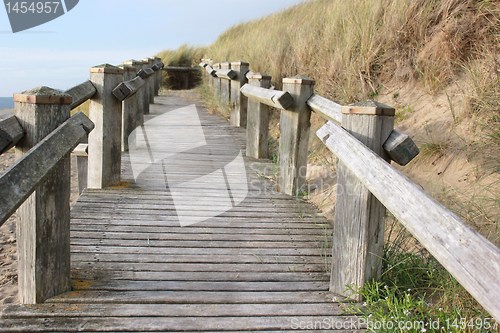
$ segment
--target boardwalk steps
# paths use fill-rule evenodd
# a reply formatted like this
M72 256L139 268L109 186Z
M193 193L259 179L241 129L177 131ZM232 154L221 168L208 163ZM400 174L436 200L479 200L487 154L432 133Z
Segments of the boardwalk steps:
M249 191L245 201L230 210L206 221L186 227L180 227L172 195L159 179L164 175L160 167L151 169L146 176L135 181L132 175L130 156L124 153L122 160L123 186L101 190L86 190L71 211L71 255L72 291L50 299L44 304L29 306L12 305L0 309L0 331L100 331L169 332L306 331L311 323L321 324L324 331L356 332L357 318L345 313L345 307L332 301L334 295L328 291L331 230L327 221L310 204L273 191L273 185L265 175L272 172L273 164L245 158ZM232 127L224 120L197 107L208 148L180 154L168 166L169 177L180 179L190 178L209 167L220 168L214 161L234 154L234 150L226 148L228 141L245 151L244 130ZM193 216L207 216L220 204L221 192L206 190L212 186L209 179L193 187L193 192L205 189L202 197L195 197L200 208L192 212ZM186 101L176 96L158 97L145 121L187 105ZM167 145L173 141L168 138L158 144Z

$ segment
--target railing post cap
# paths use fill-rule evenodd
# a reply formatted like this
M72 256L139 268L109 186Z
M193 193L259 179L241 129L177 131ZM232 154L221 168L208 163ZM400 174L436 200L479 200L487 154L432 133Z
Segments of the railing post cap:
M125 72L136 72L136 70L134 66L133 65L125 64L120 64L122 65L117 66Z
M296 76L288 78L283 78L283 83L293 84L310 85L315 85L315 80L312 79L306 76L298 75L296 75Z
M130 65L134 66L139 65L143 65L143 62L139 60L131 59L132 60L127 60L122 64L126 65Z
M236 66L249 66L249 63L244 61L236 61L234 62L230 62L230 65L233 66L233 65Z
M395 110L393 107L377 102L373 100L366 100L368 101L359 102L342 107L342 113L345 114L371 115L388 116L395 116Z
M146 63L152 63L154 60L155 59L149 58L145 58L142 60Z
M101 65L95 66L90 69L90 72L93 73L114 74L123 74L123 70L121 68L108 64L103 64Z
M272 77L270 75L264 74L257 72L253 72L249 71L246 75L246 77L249 81L250 79L267 80L271 80Z
M14 102L32 104L49 104L68 105L72 103L72 96L63 92L59 90L44 86L41 86L18 94L14 94L13 98Z

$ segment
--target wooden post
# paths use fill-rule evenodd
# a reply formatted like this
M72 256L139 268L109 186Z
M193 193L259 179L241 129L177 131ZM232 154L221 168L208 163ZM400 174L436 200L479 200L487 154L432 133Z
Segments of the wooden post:
M309 78L301 76L283 79L283 90L289 93L294 98L294 105L282 111L280 119L280 137L279 156L280 172L279 181L280 191L289 195L297 195L306 183L308 146L310 130L310 122L311 112L306 102L313 94L315 81Z
M141 89L143 90L142 98L142 102L143 114L149 114L150 112L150 90L148 84L147 84ZM140 69L144 69L148 68L148 62L146 61L139 61L140 65ZM148 79L144 77L144 80L148 83Z
M227 79L221 79L220 82L220 100L223 113L229 115L230 113L231 88L231 80ZM220 64L220 69L231 69L231 65L229 62L225 62Z
M162 71L163 70L159 69L155 72L154 79L154 96L159 96L159 92L161 87L162 77ZM153 61L153 65L155 65L161 63L161 58L157 57L153 57L151 58Z
M21 206L18 210L17 231L19 296L21 304L34 304L43 302L47 299L70 290L70 179L70 154L61 160L52 173ZM69 118L70 112L71 96L60 91L45 87L40 87L14 96L15 106L15 114L26 133L16 147L16 157L19 158Z
M154 104L155 90L155 75L153 74L147 78L147 87L149 90L149 95L148 93L149 99L149 104ZM150 58L147 58L143 59L146 64L145 68L150 68L153 66L154 60Z
M72 155L76 157L77 170L78 174L78 184L79 194L81 195L86 188L87 190L88 172L88 143L81 143L73 150Z
M247 115L247 98L241 94L240 89L247 81L246 75L249 70L249 63L240 61L238 62L233 62L230 64L231 68L238 73L237 78L231 81L231 88L230 101L231 107L230 122L233 126L242 127L246 127Z
M143 117L142 108L138 107L139 104L141 104L136 93L122 102L122 151L128 151L128 140L131 133L139 126L143 125ZM123 80L126 81L134 79L136 76L136 70L135 66L123 65L119 67L122 68L124 72L124 76ZM138 93L144 89L140 88Z
M246 152L247 156L259 159L268 158L268 138L269 116L269 107L266 105L251 99L247 99L248 106L247 109L247 139ZM258 73L252 73L252 75L248 77L248 84L259 87L269 89L271 86L271 76L265 75Z
M117 67L107 64L91 68L91 74L90 79L98 91L95 96L91 99L89 111L89 117L95 125L95 129L89 134L89 142L88 153L89 157L88 172L88 188L101 189L109 186L118 185L120 181L121 163L121 156L122 102L117 100L112 93L113 89L123 81L123 70Z
M337 169L337 197L334 222L332 267L330 289L334 293L360 300L356 295L352 295L347 286L361 287L366 282L372 279L377 279L381 274L384 240L384 220L386 209L362 184L360 180L340 162ZM392 132L394 125L394 108L371 101L342 107L342 126L351 134L369 148L389 162L390 158L384 150L383 145Z
M217 77L214 77L213 80L213 92L215 100L219 102L220 101L221 87L221 79ZM213 65L213 68L216 70L220 69L221 67L220 63L217 63Z
M139 124L137 125L142 125L144 121L144 116L142 115L149 113L149 97L145 97L147 93L145 85L136 93L137 107L137 114L139 118ZM124 62L124 65L134 67L135 72L136 76L138 71L142 69L144 65L142 61L132 60L128 60Z

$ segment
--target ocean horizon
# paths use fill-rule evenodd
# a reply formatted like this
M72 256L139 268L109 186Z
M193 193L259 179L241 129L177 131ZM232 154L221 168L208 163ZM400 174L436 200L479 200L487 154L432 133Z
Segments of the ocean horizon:
M12 97L0 97L0 110L8 109L12 109L14 108L14 104L13 99Z

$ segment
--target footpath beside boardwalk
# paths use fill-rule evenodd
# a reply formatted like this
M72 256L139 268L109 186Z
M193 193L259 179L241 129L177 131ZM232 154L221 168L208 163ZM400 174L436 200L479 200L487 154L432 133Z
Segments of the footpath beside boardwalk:
M0 307L0 331L51 331L55 332L100 331L154 332L321 331L356 332L357 317L347 315L340 304L333 302L334 295L328 291L331 243L331 230L327 221L309 204L295 198L277 193L268 177L276 169L272 162L245 158L245 130L231 126L219 116L211 115L202 107L173 93L155 98L143 129L135 134L134 140L148 143L122 154L122 185L104 190L86 190L71 210L71 253L72 291L50 299L44 304L30 306L12 305ZM178 117L170 117L177 113L191 119L199 119L206 145L191 147L194 141L186 143L186 150L172 154L171 146L183 147L172 133L175 128L188 136L200 134L200 130L194 121L189 127ZM238 151L242 152L245 168L237 167ZM154 120L163 116L168 126ZM154 154L168 157L158 162ZM232 208L219 214L227 208L228 201Z

